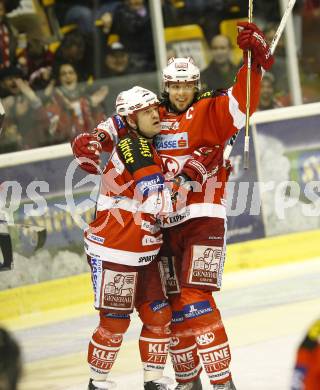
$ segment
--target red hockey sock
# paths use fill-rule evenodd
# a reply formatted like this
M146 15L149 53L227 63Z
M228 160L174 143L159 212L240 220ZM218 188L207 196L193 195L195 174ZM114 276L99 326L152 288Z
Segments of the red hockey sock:
M204 368L210 380L210 383L215 384L225 383L232 378L229 368L231 359L231 355L228 341L222 322L220 322L220 327L213 329L215 330L205 332L196 336L196 340L201 361Z
M143 326L140 336L139 341L140 356L143 364L144 370L144 380L145 382L157 379L162 377L163 371L165 367L166 362L169 350L170 335L166 334L158 334L151 331L145 326Z
M197 352L197 345L194 336L185 337L181 337L173 336L170 341L170 354L173 366L175 373L176 380L181 383L194 381L200 374L202 369Z
M108 337L102 336L97 332L93 334L93 335L88 348L88 356L87 360L90 368L91 374L91 378L98 380L102 380L106 379L108 374L112 367L117 357L118 352L122 343L123 337L120 335L111 335Z

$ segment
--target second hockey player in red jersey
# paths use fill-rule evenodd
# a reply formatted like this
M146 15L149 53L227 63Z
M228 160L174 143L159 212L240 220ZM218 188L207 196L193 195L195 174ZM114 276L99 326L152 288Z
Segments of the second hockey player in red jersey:
M140 87L135 87L118 95L116 103L117 111L127 130L118 142L103 172L97 206L96 217L85 232L85 247L91 269L95 300L95 307L100 311L100 324L94 332L88 350L88 360L91 371L89 390L107 389L112 388L107 379L121 345L123 336L130 323L130 313L136 308L143 323L139 342L140 354L144 369L145 390L151 390L159 388L166 390L168 380L162 376L169 348L171 310L165 298L156 258L162 243L162 235L155 217L172 212L171 193L163 177L161 160L151 144L152 138L160 131L159 102L155 94ZM191 171L204 154L202 149L192 155L187 165ZM208 155L204 161L203 172L216 162ZM81 157L79 162L92 171L97 168L95 162L81 161Z
M212 293L220 289L225 259L226 231L226 204L223 191L229 174L221 158L220 169L216 172L201 186L196 187L188 195L184 205L179 205L174 212L163 218L164 238L164 245L162 249L162 273L165 280L173 314L171 329L172 333L170 348L171 355L179 390L201 390L200 373L203 367L214 389L235 390L230 371L231 354L226 332ZM161 125L161 133L155 138L155 145L167 169L178 178L191 153L201 145L212 147L216 152L223 149L227 140L244 126L245 122L247 66L245 51L244 65L239 71L234 85L227 90L208 92L200 95L200 72L190 58L172 58L163 72L164 89L163 94L164 100L160 107ZM253 61L251 76L251 113L255 111L258 103L261 77L261 66L267 69L272 65L273 60L268 47L260 30L254 24L242 23L239 26L238 44L243 50L251 49ZM187 179L193 180L194 176L191 171ZM181 175L181 182L186 180L185 175ZM201 176L200 169L197 176Z
M161 233L155 218L158 213L170 211L171 203L169 190L164 186L164 179L161 169L161 161L149 142L160 130L160 120L158 110L159 100L151 91L139 87L135 87L120 94L117 99L117 111L122 115L129 133L120 139L103 172L101 179L101 188L97 203L96 218L85 232L85 248L91 269L95 303L95 308L99 310L100 318L99 324L93 333L88 350L88 361L91 373L91 377L88 390L111 389L114 384L107 380L117 356L125 333L130 325L130 313L136 308L143 323L139 341L140 354L144 369L145 389L153 389L158 384L164 384L167 380L162 374L166 361L170 336L171 311L162 289L157 264L154 260L162 243ZM95 168L95 164L87 164L91 170Z

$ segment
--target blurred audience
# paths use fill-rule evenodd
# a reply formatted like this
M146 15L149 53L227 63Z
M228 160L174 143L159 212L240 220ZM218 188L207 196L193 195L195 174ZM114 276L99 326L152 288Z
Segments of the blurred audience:
M67 34L66 34L62 40L61 44L55 53L54 62L59 64L67 62L71 63L76 69L78 74L79 80L86 81L93 73L93 63L92 46L92 42L90 43L79 30L74 30Z
M82 33L86 35L92 35L95 24L95 21L102 18L104 14L109 14L111 17L115 9L120 3L121 5L122 0L101 0L96 4L98 4L97 9L94 9L94 2L91 0L77 0L76 2L73 0L65 0L62 2L55 2L55 11L60 24L62 26L73 24L76 24Z
M155 70L155 58L151 24L149 10L144 0L124 0L124 2L117 7L114 12L113 24L110 32L119 36L120 42L127 48L133 65L142 71L146 71Z
M6 9L7 13L9 13L19 7L22 0L5 0L2 2L4 2Z
M231 60L232 48L229 38L223 35L218 35L213 37L210 43L212 56L212 59L207 68L201 73L201 77L202 85L203 89L225 89L229 87L233 84L238 68Z
M277 45L275 53L275 62L272 67L272 73L274 77L274 89L276 94L280 95L284 95L288 94L289 89L288 80L286 69L287 69L286 56L285 48L284 35L282 35ZM264 29L264 33L267 41L270 45L276 32L278 25L275 23L267 23Z
M4 125L4 130L0 137L5 138L8 133L10 134L10 141L9 145L13 150L34 148L46 144L46 136L49 123L44 109L41 100L29 85L22 72L19 68L13 67L10 67L0 70L0 94L6 114Z
M275 91L274 87L275 81L274 75L271 73L265 73L261 83L260 101L259 102L258 110L265 110L282 107L283 106L281 102L275 97Z
M23 27L26 23L15 23L15 18L7 13L19 6L21 0L0 0L0 94L7 112L4 131L1 137L0 152L24 149L67 141L76 133L90 129L92 124L114 110L114 98L119 91L138 83L152 89L157 90L157 80L155 76L155 57L148 0L101 0L94 2L87 0L55 2L54 7L59 25L68 27L61 40L51 43L45 34L30 34L31 30ZM202 74L203 89L214 89L227 88L232 85L239 65L234 62L234 51L229 37L221 35L220 24L224 19L236 19L247 16L247 0L161 0L165 26L176 26L190 24L199 24L209 44L211 61ZM297 0L294 10L295 31L302 30L303 34L297 32L300 76L304 103L320 101L320 52L317 48L320 16L320 0ZM262 83L260 110L284 106L291 104L286 67L286 55L283 37L278 44L275 63L271 74L266 75ZM263 28L268 41L272 40L279 23L280 15L278 0L268 1L256 0L254 7L254 20ZM191 45L189 55L197 55L197 47ZM168 52L176 50L173 45L167 47ZM208 61L205 55L204 67Z
M49 134L50 138L48 143L54 144L68 141L77 134L91 129L100 121L104 119L104 113L101 104L108 94L108 87L102 86L93 92L87 84L78 82L78 74L73 64L65 62L57 65L54 69L53 76L53 80L48 86L45 91L45 104L48 117L50 121Z
M127 75L127 74L138 73L140 69L136 69L133 63L131 63L129 54L125 47L120 42L116 42L106 47L103 66L102 71L102 77L105 78Z
M44 89L47 85L49 81L50 77L51 70L54 60L54 55L47 47L43 39L41 37L37 38L32 38L28 39L27 45L25 49L19 53L18 63L20 67L29 80L30 86L35 90Z
M7 3L3 0L0 0L0 69L2 69L16 64L16 56L17 40L18 32L14 28L8 19L6 15L7 11L6 10Z
M170 0L161 0L163 19L165 27L170 27L180 25L182 24L181 16L181 12L183 8L184 7L175 6L174 1ZM182 3L184 2L179 2Z
M304 63L304 68L311 73L320 73L320 54L319 47L320 13L320 0L307 0L304 2L303 15L302 40L302 60Z
M7 330L0 328L0 390L18 390L18 383L20 380L22 373L22 359L20 346L17 342Z

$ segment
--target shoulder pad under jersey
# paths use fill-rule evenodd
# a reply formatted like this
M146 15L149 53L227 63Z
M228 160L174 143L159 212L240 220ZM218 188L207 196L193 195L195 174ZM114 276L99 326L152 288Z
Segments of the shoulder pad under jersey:
M121 139L117 146L117 151L119 156L123 162L127 170L132 174L138 170L142 168L150 166L155 164L153 157L153 151L151 146L145 138L141 137L134 137L128 135Z
M114 143L118 143L118 132L114 124L112 117L110 117L105 121L103 121L99 123L93 131L93 134L98 138L99 142L104 142L106 138L110 138Z
M198 96L197 101L201 100L202 99L208 98L212 98L220 96L226 96L227 94L227 90L225 89L218 89L216 90L212 90L204 92Z
M127 128L125 123L121 117L121 116L117 114L112 116L112 120L115 128L118 133L119 137L120 138L126 135L127 133Z

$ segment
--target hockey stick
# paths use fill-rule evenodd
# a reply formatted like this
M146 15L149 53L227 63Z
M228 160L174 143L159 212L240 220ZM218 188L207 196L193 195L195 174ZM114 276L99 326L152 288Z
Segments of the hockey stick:
M289 0L286 8L279 25L277 30L270 45L270 50L273 55L275 51L277 46L277 45L286 25L289 16L295 4L296 0ZM225 147L224 154L224 159L226 160L228 159L230 155L235 141L237 137L241 130L240 130L232 136L229 140L227 146ZM263 70L263 76L265 72Z
M248 169L249 167L249 144L250 140L249 131L250 109L251 91L251 72L252 58L252 54L251 50L248 50L247 67L247 71L246 94L246 114L245 129L244 152L244 169ZM249 23L252 23L253 11L253 0L249 0L248 13L248 19Z
M12 268L13 262L13 256L12 243L11 238L9 233L1 232L0 233L0 258L2 257L1 261L0 262L0 272L3 271L9 270Z
M27 224L10 224L4 220L0 220L0 254L2 254L2 262L0 262L0 271L10 270L13 265L13 241L17 241L17 246L14 250L25 256L31 255L33 253L44 246L46 239L46 228Z
M44 246L46 239L46 228L27 224L9 224L6 220L0 219L0 259L2 256L2 261L0 261L0 271L10 270L13 265L13 253L12 236L17 237L17 241L19 244L17 249L24 255L31 254ZM5 115L5 111L0 99L0 135L2 131Z
M0 99L0 134L1 134L3 126L4 119L5 117L5 113L4 108Z

